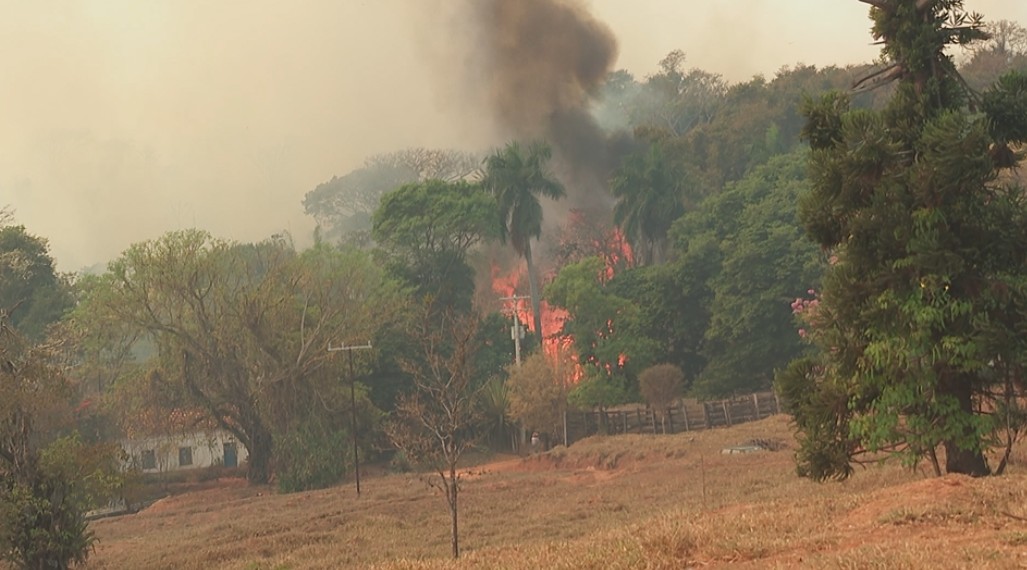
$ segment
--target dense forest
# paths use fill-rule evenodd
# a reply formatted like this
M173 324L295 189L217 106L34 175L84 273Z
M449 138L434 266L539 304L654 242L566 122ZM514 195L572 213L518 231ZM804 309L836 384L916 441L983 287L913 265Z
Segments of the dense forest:
M1002 444L1017 438L1025 425L1016 397L1023 394L1023 350L1013 332L1023 330L1027 221L1020 174L1027 94L1027 30L1012 22L985 23L958 15L958 2L940 2L932 20L875 7L875 30L889 64L818 68L799 64L737 84L688 65L686 53L671 52L652 75L640 79L622 70L608 73L588 104L606 144L602 161L587 166L551 140L516 140L478 154L445 149L402 149L370 157L355 171L329 174L301 203L318 224L313 247L297 248L291 235L277 234L257 243L235 243L194 228L133 245L98 275L57 274L45 238L16 223L16 212L5 208L0 233L0 465L3 514L58 508L31 498L77 477L91 484L68 492L85 506L125 485L117 441L128 436L221 428L248 449L247 478L291 491L332 485L353 473L352 441L369 460L401 450L408 460L436 467L456 503L455 462L469 445L509 448L526 429L562 442L561 417L568 408L600 409L631 402L660 406L677 397L722 398L779 387L805 436L799 471L814 478L845 477L856 453L902 448L914 461L926 457L941 471L990 473L979 454L995 427L971 411L985 401L1016 429L1001 432ZM4 523L0 547L27 557L36 546ZM909 47L917 32L937 43L926 56ZM371 350L343 355L333 348L366 344ZM57 557L82 552L87 534ZM67 501L69 524L85 525ZM953 405L968 417L945 422ZM938 446L944 447L948 464L938 465Z

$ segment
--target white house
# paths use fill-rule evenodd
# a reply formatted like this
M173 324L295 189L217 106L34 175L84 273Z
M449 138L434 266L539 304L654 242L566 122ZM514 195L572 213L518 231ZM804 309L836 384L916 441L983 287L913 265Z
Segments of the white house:
M238 442L234 436L226 431L218 429L171 436L156 436L122 440L121 444L132 464L139 467L143 473L155 473L178 470L201 468L219 465L227 467L236 467L249 457L246 448Z

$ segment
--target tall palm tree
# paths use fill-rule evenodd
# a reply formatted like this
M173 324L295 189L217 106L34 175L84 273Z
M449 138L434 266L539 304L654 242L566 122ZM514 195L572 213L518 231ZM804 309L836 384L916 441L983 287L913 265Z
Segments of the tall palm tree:
M531 239L540 239L543 216L543 210L539 198L560 199L565 195L565 188L552 175L547 166L551 156L551 148L545 142L535 141L524 147L516 142L510 142L502 149L497 150L484 160L483 184L497 199L501 221L501 238L512 245L517 253L525 259L528 271L530 293L536 334L543 339L538 283L531 251Z
M681 195L681 179L667 159L659 144L653 143L646 152L637 153L627 157L611 180L611 190L617 202L614 208L614 221L622 230L634 249L640 264L645 265L662 261L668 232L672 223L684 213Z

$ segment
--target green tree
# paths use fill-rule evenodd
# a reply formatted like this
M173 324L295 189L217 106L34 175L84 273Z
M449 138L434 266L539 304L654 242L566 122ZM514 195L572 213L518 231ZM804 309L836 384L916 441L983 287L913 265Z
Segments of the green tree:
M305 212L313 217L324 237L334 241L349 234L352 241L363 241L352 236L362 236L371 229L371 217L385 194L404 185L433 179L451 182L465 179L475 172L479 162L477 157L460 151L419 148L411 148L373 156L367 159L362 166L342 176L334 176L305 195L303 202Z
M0 322L0 559L27 569L68 568L70 564L85 562L95 538L88 531L84 515L88 500L80 478L72 476L72 458L62 454L46 454L47 447L70 427L74 388L54 365L55 353L52 346L32 345L5 323Z
M424 182L405 185L384 195L373 219L373 236L381 248L389 255L393 271L404 278L422 296L433 296L435 308L453 308L463 311L469 310L474 289L473 271L466 261L468 251L481 242L498 237L499 227L495 200L478 186L461 181L451 182L429 180Z
M511 142L485 158L483 184L497 199L500 219L501 240L510 243L518 254L524 257L527 266L530 292L534 319L534 332L540 339L544 339L541 317L541 298L536 268L532 257L531 240L541 238L543 211L539 198L560 199L565 195L565 189L548 170L548 163L551 158L551 149L547 144L535 141L524 147L517 142Z
M508 383L509 415L529 431L539 431L555 436L562 434L564 414L566 410L566 398L569 366L560 366L548 355L541 351L530 355L520 366L510 365Z
M691 390L701 396L716 397L768 388L775 369L782 367L805 349L795 330L787 303L819 282L824 259L817 247L806 239L798 221L796 200L808 187L804 172L806 152L797 152L773 158L739 181L730 183L719 193L711 196L673 224L670 234L677 258L665 265L620 273L610 282L610 289L619 296L633 301L640 309L638 321L641 333L662 343L662 360L682 367Z
M803 352L804 345L795 331L789 303L812 287L818 286L823 269L823 254L803 235L796 205L798 197L808 189L805 173L806 152L796 152L772 159L703 204L705 215L719 217L716 233L697 236L700 245L706 239L718 244L719 269L707 282L712 296L708 305L710 317L700 349L706 363L692 389L700 395L718 397L770 388L775 371Z
M319 246L298 255L286 241L278 239L248 246L218 240L201 231L172 232L156 240L134 245L111 265L100 286L85 300L94 316L94 329L106 322L125 322L146 334L156 346L156 367L164 381L178 387L191 404L205 411L220 427L234 434L249 452L248 479L261 484L270 478L274 432L290 429L294 418L321 410L349 410L348 398L337 379L344 375L327 351L329 344L356 338L372 338L376 330L396 319L402 305L399 289L364 252Z
M660 72L648 77L642 89L635 94L631 113L635 125L642 126L647 125L677 135L682 135L713 120L723 103L727 88L721 76L698 69L685 70L683 66L685 61L685 53L679 50L673 50L659 62Z
M979 17L965 14L961 0L874 0L871 14L886 66L860 83L865 86L897 81L896 92L883 111L850 110L847 97L835 94L807 102L805 136L810 142L813 191L802 200L801 217L811 238L833 255L814 313L807 315L820 357L795 362L777 381L801 431L800 472L817 479L847 476L853 455L861 451L901 451L910 462L929 457L939 475L943 470L935 450L944 448L944 471L978 476L990 473L984 452L994 440L990 435L1000 414L980 413L998 407L992 396L1020 386L1025 355L1021 333L1027 296L1026 230L1023 188L996 182L1002 169L1014 166L1021 156L1009 148L1027 141L1027 114L1013 112L1027 104L1027 78L1008 76L978 101L961 81L945 47L984 38Z
M611 191L617 201L614 207L614 220L621 228L632 246L639 264L645 265L663 262L665 255L667 236L672 223L684 213L682 194L683 175L674 169L672 163L668 161L661 145L657 143L650 143L647 149L627 156L611 179Z
M31 340L38 341L44 336L47 326L59 320L74 305L67 280L57 274L46 240L28 233L24 226L0 226L0 309L5 311L8 323Z
M632 393L626 385L624 378L604 373L600 370L593 368L587 370L586 376L568 393L568 404L578 409L593 409L599 412L600 423L599 428L602 433L607 433L609 427L606 423L606 411L609 407L628 402L632 400Z
M656 354L659 344L641 333L639 322L639 308L634 302L614 294L604 283L606 271L602 258L594 257L564 267L546 289L546 299L554 305L566 309L569 315L565 322L562 333L573 338L574 347L581 365L594 371L597 376L615 376L629 395L637 394L637 376L640 371L650 365Z

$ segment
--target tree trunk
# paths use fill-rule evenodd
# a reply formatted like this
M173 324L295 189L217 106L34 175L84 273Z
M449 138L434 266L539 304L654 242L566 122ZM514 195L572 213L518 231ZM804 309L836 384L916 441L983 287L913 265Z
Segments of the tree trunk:
M979 444L975 449L965 449L961 447L953 440L947 440L943 442L946 454L946 473L957 473L969 475L973 477L987 476L991 473ZM939 388L941 392L957 399L962 414L973 416L972 386L970 378L955 374L944 376L939 384Z
M540 294L538 290L536 273L532 258L530 243L530 239L525 243L524 254L528 272L529 286L534 321L535 331L541 346L543 338L541 313L540 302L541 304Z
M451 536L452 554L454 559L459 558L458 523L458 490L455 464L450 466L450 471L449 480L444 482L446 486L448 500L451 517Z
M270 481L271 469L271 458L273 450L272 435L262 426L254 426L249 433L249 440L247 466L247 479L250 484L266 484Z

